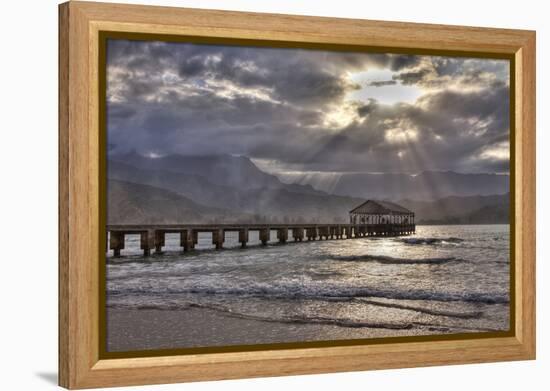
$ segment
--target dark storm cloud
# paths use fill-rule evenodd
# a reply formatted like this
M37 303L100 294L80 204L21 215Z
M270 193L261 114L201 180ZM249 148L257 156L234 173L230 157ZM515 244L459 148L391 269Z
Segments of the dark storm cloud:
M439 57L426 57L416 56L419 60L415 63L410 63L403 69L393 75L393 80L400 82L405 85L416 85L428 88L485 88L497 85L508 84L508 79L509 71L507 62L487 59L462 59Z
M430 73L428 69L421 69L415 70L410 71L402 72L394 76L394 80L399 80L401 83L406 85L417 84L425 80L426 76Z
M401 55L329 52L307 50L239 47L114 40L108 44L108 139L114 154L134 149L145 154L237 154L274 162L280 169L331 171L396 171L415 172L423 170L508 171L506 145L509 131L508 64L501 61ZM391 71L391 80L372 81L365 86L376 89L395 88L413 86L423 91L419 99L388 105L371 98L350 100L349 95L361 88L349 75L375 69Z
M371 113L372 112L378 107L378 103L377 101L373 99L369 99L366 103L358 105L357 108L357 112L360 117L364 117Z
M397 84L397 81L393 80L388 80L384 81L373 81L366 84L367 86L380 87L384 86L393 85Z
M409 68L417 66L420 62L422 58L421 56L409 55L395 55L388 58L389 66L392 71L397 71L401 70L405 68Z

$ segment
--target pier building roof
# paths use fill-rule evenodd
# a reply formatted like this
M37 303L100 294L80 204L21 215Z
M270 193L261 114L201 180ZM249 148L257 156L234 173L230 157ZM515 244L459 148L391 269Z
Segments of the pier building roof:
M367 200L349 212L351 214L375 214L386 215L384 214L404 215L415 214L412 211L402 206L392 202L387 201L373 200Z

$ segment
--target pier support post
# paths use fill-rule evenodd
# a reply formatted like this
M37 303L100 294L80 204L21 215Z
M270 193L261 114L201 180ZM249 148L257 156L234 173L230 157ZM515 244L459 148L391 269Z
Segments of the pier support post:
M155 243L154 242L155 248L155 253L160 253L162 252L162 248L165 244L165 233L162 231L155 231L154 237Z
M110 234L109 248L113 250L113 256L116 257L120 257L120 253L123 248L124 250L125 244L125 236L123 232L115 232L111 231Z
M193 230L185 230L180 232L180 246L184 248L183 249L184 251L188 251L194 249L196 242L194 238L194 234Z
M264 228L259 230L259 238L262 244L263 245L267 245L267 244L270 240L270 228Z
M319 240L323 240L323 236L324 236L326 232L326 228L324 227L319 227L317 231L319 238Z
M304 236L304 229L300 227L301 228L293 228L292 231L294 241L302 241Z
M311 227L306 229L306 233L308 238L308 240L316 240L318 234L317 232L317 228L315 227Z
M241 247L245 248L249 239L249 232L247 228L245 228L239 230L239 242L241 243Z
M155 247L155 231L153 230L146 230L148 231L141 232L140 243L140 247L143 251L144 252L144 256L149 256L150 254L151 248Z
M277 237L280 243L286 243L286 242L288 238L288 228L284 227L286 228L281 228L277 229Z
M224 236L224 230L222 229L215 229L212 233L212 243L215 245L216 249L221 249L223 248Z

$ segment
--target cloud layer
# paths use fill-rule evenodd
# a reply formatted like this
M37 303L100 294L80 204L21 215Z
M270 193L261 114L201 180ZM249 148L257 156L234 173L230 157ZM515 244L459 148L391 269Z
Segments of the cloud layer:
M110 153L121 153L131 150L154 156L174 153L198 155L229 154L250 156L263 168L273 172L417 172L425 170L454 170L464 172L507 172L509 168L509 67L508 61L498 60L388 54L334 52L308 50L242 47L116 40L109 40L107 55L107 127Z

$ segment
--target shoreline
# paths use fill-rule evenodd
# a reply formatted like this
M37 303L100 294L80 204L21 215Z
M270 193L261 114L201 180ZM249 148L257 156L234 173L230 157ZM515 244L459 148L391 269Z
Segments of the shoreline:
M167 349L245 345L323 341L332 340L357 339L442 334L442 330L430 330L426 328L394 329L362 327L346 327L328 324L290 323L246 318L206 308L191 308L182 310L134 309L109 308L107 310L107 351L112 352L159 349Z

